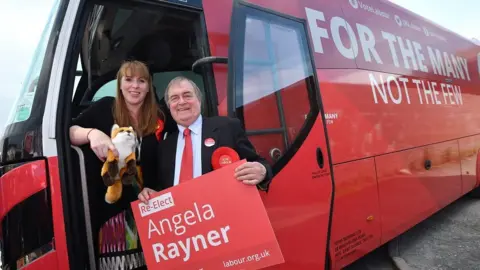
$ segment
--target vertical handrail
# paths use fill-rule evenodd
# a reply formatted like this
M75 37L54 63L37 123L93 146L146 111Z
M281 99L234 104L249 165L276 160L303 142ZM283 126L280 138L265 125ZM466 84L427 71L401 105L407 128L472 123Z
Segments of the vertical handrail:
M88 189L86 175L85 162L84 155L81 149L75 146L71 146L77 153L79 158L80 174L81 180L82 194L85 220L87 241L89 262L90 268L92 270L96 270L96 263L94 250L93 239L93 235L92 231L90 210L89 206Z

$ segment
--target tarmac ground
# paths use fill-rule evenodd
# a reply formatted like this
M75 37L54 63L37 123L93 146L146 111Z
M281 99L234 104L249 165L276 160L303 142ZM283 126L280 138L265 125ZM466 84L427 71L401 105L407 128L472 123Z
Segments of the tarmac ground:
M480 199L465 196L445 208L390 242L349 266L345 270L480 270Z

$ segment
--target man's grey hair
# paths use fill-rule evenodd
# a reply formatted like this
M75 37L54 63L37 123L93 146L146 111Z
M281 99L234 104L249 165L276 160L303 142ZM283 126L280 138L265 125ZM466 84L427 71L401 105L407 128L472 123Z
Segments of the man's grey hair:
M169 89L173 86L182 82L182 81L186 81L190 83L193 86L194 92L200 102L201 105L202 103L203 94L197 85L196 84L196 83L186 77L182 76L177 76L170 81L166 88L164 95L164 99L167 105L167 107L170 107L169 102Z

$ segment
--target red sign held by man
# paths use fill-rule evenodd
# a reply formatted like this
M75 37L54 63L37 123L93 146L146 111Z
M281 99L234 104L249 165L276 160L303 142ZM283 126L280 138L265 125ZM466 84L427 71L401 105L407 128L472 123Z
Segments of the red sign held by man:
M241 160L182 184L156 193L149 201L148 206L138 201L131 203L148 269L258 269L285 262L283 257L262 201L256 187L244 185L234 178L234 169L245 161Z

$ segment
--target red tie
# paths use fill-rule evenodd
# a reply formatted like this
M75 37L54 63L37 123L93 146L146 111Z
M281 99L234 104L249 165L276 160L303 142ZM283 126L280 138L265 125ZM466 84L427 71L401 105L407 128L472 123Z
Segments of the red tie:
M182 158L181 168L179 182L180 183L184 182L193 178L193 153L192 148L191 133L190 131L187 127L184 131L185 145Z

